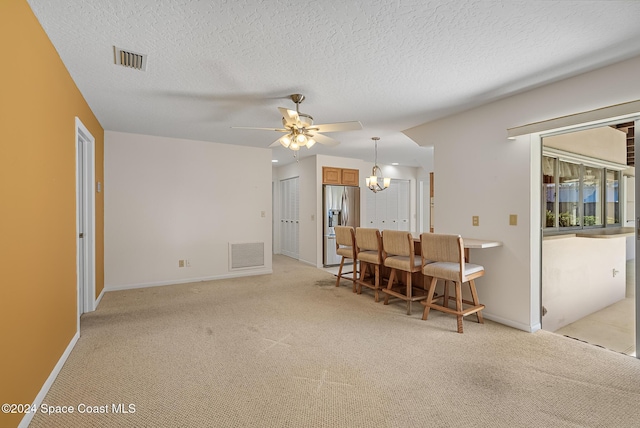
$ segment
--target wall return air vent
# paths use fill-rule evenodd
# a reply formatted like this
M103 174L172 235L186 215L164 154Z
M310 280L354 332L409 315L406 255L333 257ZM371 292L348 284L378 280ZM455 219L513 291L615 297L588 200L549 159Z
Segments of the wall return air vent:
M264 267L265 263L264 256L264 242L255 242L251 243L229 243L229 268L231 271L241 269L246 269Z
M114 46L115 62L116 65L121 65L125 67L146 71L147 55L130 51Z

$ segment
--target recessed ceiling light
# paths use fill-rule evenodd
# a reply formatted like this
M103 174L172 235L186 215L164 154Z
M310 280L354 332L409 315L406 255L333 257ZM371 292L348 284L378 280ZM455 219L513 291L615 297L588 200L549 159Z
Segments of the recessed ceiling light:
M398 162L394 162L390 164L393 166L397 166L400 164Z
M279 161L275 159L274 160L273 158L272 163L276 163Z

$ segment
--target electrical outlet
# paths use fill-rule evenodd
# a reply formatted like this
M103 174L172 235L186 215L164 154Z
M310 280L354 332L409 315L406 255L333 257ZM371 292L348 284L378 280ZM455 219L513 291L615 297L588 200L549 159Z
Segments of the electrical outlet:
M185 259L185 267L191 267L191 264L189 259Z
M518 225L517 224L517 215L515 214L510 214L509 219L509 225L514 226Z
M475 226L479 226L479 216L472 216L472 225Z
M266 212L265 211L261 211L261 217L264 217L262 218L266 217Z
M185 267L185 261L183 260L179 260L178 263L179 268L181 268Z

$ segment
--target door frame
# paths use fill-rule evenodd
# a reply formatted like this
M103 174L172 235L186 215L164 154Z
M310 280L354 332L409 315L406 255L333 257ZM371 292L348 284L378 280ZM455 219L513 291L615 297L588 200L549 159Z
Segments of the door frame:
M95 291L95 264L95 194L94 190L95 176L95 139L77 116L75 122L75 130L74 149L75 153L76 209L76 266L77 288L77 327L80 331L80 316L84 313L94 311L96 302ZM78 156L78 144L83 144L82 159ZM80 230L83 230L84 245L80 245ZM83 183L80 182L80 168L82 168ZM82 211L84 222L84 227L80 224ZM80 266L84 260L84 268L81 275Z
M555 130L537 132L528 134L531 139L531 143L536 142L538 155L539 159L542 160L543 146L542 141L544 137L587 129L619 123L632 120L636 129L640 126L640 117L638 112L620 117L614 117L562 127ZM640 249L640 175L636 169L635 180L635 253L635 326L635 334L636 358L640 359L640 353L638 352L640 341L640 263L636 262ZM539 227L540 238L538 251L540 256L539 263L540 280L538 284L538 294L540 310L539 313L539 326L542 326L543 309L542 282L542 248L543 234L542 227ZM539 186L541 179L541 171L532 172L533 182ZM635 153L640 153L640 142L637 137L634 140L634 149ZM542 196L540 193L538 200L537 209L541 211ZM621 214L621 227L625 227L625 225Z
M635 209L634 213L635 219L635 285L635 338L636 358L640 359L639 345L640 343L640 264L637 259L640 249L640 175L636 169L635 176ZM634 122L634 153L640 153L640 140L635 132L640 126L640 118L636 118Z

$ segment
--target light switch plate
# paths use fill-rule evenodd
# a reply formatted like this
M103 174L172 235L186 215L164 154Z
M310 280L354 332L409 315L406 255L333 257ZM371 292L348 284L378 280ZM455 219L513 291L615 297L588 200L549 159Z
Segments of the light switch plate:
M509 225L514 226L518 225L517 224L517 215L515 214L510 214L509 219Z

